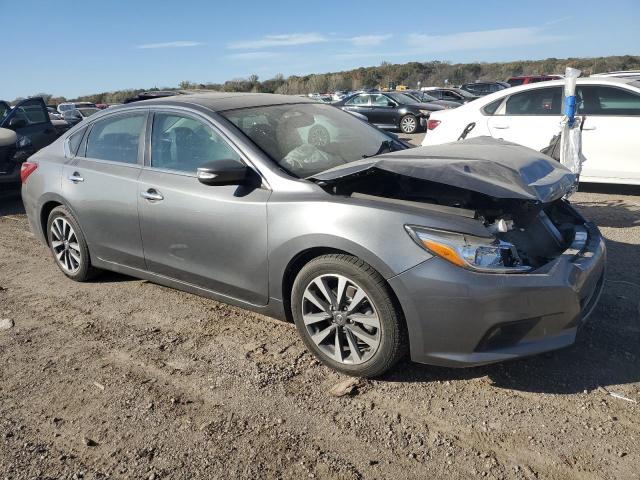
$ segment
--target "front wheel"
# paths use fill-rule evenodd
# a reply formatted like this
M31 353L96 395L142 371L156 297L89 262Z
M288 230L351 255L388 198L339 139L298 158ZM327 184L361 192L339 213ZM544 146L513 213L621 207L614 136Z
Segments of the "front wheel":
M408 134L412 134L416 132L418 128L418 121L417 117L411 114L407 114L401 118L400 123L400 128L403 133Z
M354 256L336 254L322 256L312 260L302 268L293 285L291 307L297 329L307 347L321 362L339 372L358 377L376 377L386 372L404 355L406 348L405 330L401 313L395 304L385 280L369 265Z

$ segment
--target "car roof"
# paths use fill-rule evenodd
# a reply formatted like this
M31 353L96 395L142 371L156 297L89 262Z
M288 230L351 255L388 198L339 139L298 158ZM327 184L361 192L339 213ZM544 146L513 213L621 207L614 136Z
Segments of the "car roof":
M219 92L195 93L184 93L173 96L144 100L135 103L136 105L147 104L161 105L180 104L182 105L187 104L200 106L216 112L236 109L285 104L306 103L318 103L308 98L307 99L294 95L287 95L263 93Z

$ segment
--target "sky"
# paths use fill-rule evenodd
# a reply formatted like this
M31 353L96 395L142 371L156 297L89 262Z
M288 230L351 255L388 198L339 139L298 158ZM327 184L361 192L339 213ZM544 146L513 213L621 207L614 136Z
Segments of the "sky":
M43 92L70 97L129 88L176 87L183 80L199 83L217 82L257 74L262 81L279 73L286 75L330 72L380 64L383 60L395 63L438 60L451 62L492 61L640 54L640 0L597 1L593 0L536 1L474 0L403 2L346 0L313 2L175 0L171 2L160 0L0 0L3 42L0 51L4 66L0 71L0 98L7 99Z

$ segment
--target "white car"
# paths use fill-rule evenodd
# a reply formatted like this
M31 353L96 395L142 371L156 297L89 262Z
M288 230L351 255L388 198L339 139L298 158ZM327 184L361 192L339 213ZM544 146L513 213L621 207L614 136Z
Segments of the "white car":
M592 76L578 79L576 88L577 114L586 116L582 136L582 150L586 160L580 178L581 182L615 183L640 185L640 79ZM474 123L473 129L468 133L467 138L486 135L520 144L539 151L549 145L551 138L559 132L564 99L563 80L555 80L506 89L486 96L455 109L433 112L427 124L427 132L421 145L432 145L456 141L467 127Z

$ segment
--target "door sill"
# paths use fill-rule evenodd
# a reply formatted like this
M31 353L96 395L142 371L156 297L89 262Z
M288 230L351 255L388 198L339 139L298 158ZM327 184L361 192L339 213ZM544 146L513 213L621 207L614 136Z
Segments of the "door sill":
M257 311L267 308L270 303L260 304L255 304L193 284L177 279L145 270L120 264L119 263L105 260L98 257L93 263L96 267L121 273L167 286L217 300L226 303Z

